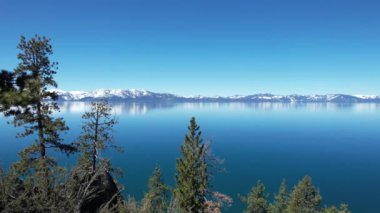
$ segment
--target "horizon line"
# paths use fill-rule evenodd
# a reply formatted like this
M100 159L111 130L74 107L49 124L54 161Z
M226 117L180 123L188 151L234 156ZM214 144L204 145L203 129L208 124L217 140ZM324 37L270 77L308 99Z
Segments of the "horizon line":
M66 90L55 88L51 89L50 90L65 92L80 92L89 93L102 90L109 90L128 91L132 91L149 92L159 94L170 94L185 97L193 96L212 97L216 97L214 96L223 97L241 96L258 95L269 95L282 96L299 95L303 96L324 95L341 95L360 96L380 96L380 92L379 94L359 94L339 93L312 93L308 94L296 93L282 94L267 92L255 92L247 94L222 95L204 95L200 94L186 95L182 95L177 93L169 92L158 92L151 90L147 89L135 88L101 88L90 90Z

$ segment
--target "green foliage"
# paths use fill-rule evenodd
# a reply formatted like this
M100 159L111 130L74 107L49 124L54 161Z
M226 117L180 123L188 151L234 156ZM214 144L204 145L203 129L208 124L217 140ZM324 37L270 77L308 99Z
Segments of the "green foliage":
M43 185L46 184L45 174L34 174L23 180L20 175L16 173L14 169L11 169L6 175L2 175L0 187L2 204L0 205L2 212L57 212L58 209L64 212L71 212L73 209L69 199L64 192L64 188L62 184L63 172L60 168L49 170L49 178L48 185ZM46 159L38 159L38 161L42 161Z
M7 202L7 201L5 180L5 175L3 170L1 166L0 167L0 211L1 211L6 208L5 207Z
M291 194L288 209L289 212L301 212L312 213L317 212L320 210L320 206L322 198L320 194L318 189L313 185L310 177L309 176L305 176L294 188Z
M250 213L264 213L268 212L268 207L269 207L267 199L267 195L265 193L265 188L264 184L260 181L257 181L257 185L253 187L246 197L241 197L241 200L247 204L247 209L243 212Z
M348 205L344 204L341 204L339 209L334 206L326 208L320 208L321 201L322 199L317 188L311 183L311 177L305 176L294 188L290 195L287 193L285 180L282 181L280 188L278 192L274 197L273 203L268 204L267 198L265 194L265 188L264 184L258 181L256 185L246 197L241 197L242 201L246 203L247 205L245 212L259 213L263 213L267 212L272 213L350 213Z
M169 203L168 199L169 187L163 183L161 172L160 168L157 166L149 180L148 187L148 192L146 193L142 202L142 212L151 213L162 213L167 212L167 210Z
M326 208L323 212L326 213L351 213L351 211L349 209L347 204L341 204L339 208L339 209L334 206Z
M206 158L205 147L201 138L201 133L194 117L190 121L189 130L181 147L181 157L177 159L176 168L176 188L174 192L177 201L182 212L204 212L206 199L206 195L208 187L208 179Z
M112 131L114 126L117 122L116 118L112 116L112 108L106 101L92 102L91 107L89 111L84 113L82 117L84 121L82 127L82 133L75 144L81 154L79 161L70 176L67 183L70 191L69 193L73 203L81 209L84 208L90 211L95 211L88 208L100 208L99 212L124 212L126 207L130 208L122 199L119 193L119 188L110 173L117 172L111 165L108 159L100 157L101 151L110 148L114 148L119 149L113 143Z
M65 200L58 187L57 176L61 175L62 171L54 160L47 155L47 149L52 148L68 154L76 150L72 145L64 144L60 136L60 132L64 132L68 129L62 118L54 118L53 113L59 110L57 103L57 93L48 90L51 88L58 87L53 77L57 69L57 63L49 61L49 56L53 53L50 40L44 37L36 36L28 40L22 36L18 48L20 52L17 56L20 62L13 72L3 71L0 74L0 99L1 111L7 116L13 116L12 123L16 126L23 127L23 131L16 136L19 137L36 136L34 143L20 152L20 160L12 165L8 175L3 180L3 189L6 195L6 206L3 208L17 212L45 212L50 211L54 208L60 209L65 209L65 205L59 207Z
M10 72L5 70L1 70L0 75L0 89L1 93L0 94L2 94L6 92L11 91L14 89L14 83L13 85L14 78L14 74Z
M82 134L79 138L77 145L82 154L82 156L80 160L80 164L86 167L90 166L92 169L92 171L96 171L96 166L98 162L100 151L109 148L118 148L112 142L112 128L117 122L116 118L112 117L112 109L109 104L105 100L100 102L95 102L91 103L91 108L89 112L85 112L81 119L84 119L84 123L82 127Z
M270 212L273 213L285 213L288 206L289 200L289 196L287 192L286 186L286 182L284 179L281 184L280 188L278 192L275 196L275 198L273 204L270 205Z
M14 92L15 92L14 81L14 73L4 70L3 69L0 73L0 112L8 110L12 105L12 97L15 97Z
M56 74L57 63L49 61L49 57L53 52L50 40L44 37L36 36L28 40L24 37L21 38L18 48L21 52L16 56L20 61L13 73L4 71L0 74L6 78L0 82L2 91L6 92L1 97L3 105L5 103L3 110L7 116L14 116L13 124L16 126L22 126L25 130L17 136L24 137L34 135L38 136L33 146L25 150L23 156L29 158L31 162L37 158L46 158L46 148L53 148L68 153L75 151L74 147L63 143L59 133L68 130L62 118L55 118L51 115L59 109L56 102L57 98L57 93L47 90L52 87L57 87L57 83L54 80L53 75Z

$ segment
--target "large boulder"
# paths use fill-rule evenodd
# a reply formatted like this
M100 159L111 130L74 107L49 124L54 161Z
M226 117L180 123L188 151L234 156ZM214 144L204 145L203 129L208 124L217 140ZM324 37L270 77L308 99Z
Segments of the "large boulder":
M80 200L79 207L79 212L84 213L94 213L99 212L99 209L104 205L108 203L111 205L115 204L117 202L117 198L121 195L118 195L119 191L117 186L114 180L109 172L105 171L99 172L99 171L89 177L85 190Z

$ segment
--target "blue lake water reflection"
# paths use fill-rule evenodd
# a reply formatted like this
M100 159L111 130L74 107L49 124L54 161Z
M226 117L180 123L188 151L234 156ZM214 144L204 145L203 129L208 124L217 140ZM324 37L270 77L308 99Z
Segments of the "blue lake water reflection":
M159 164L163 171L166 183L174 185L175 160L179 155L179 148L182 143L190 117L195 116L206 140L211 141L213 153L224 160L225 172L214 174L212 181L212 188L234 197L234 205L230 208L230 212L240 212L243 207L236 194L246 194L259 178L264 181L270 197L277 191L282 179L286 178L289 188L305 175L310 175L322 193L324 204L348 203L354 212L377 212L380 201L380 112L380 104L334 104L226 103L114 103L113 109L120 122L114 129L115 142L124 148L124 153L107 152L102 155L109 157L114 165L124 170L124 177L119 181L126 186L125 193L140 199L146 189L147 180L155 165ZM20 130L6 124L7 119L0 117L0 160L5 167L13 161L18 159L16 153L33 139L15 139L15 134ZM68 141L73 141L80 134L81 116L88 107L88 102L61 103L61 112L56 115L64 118L71 130L63 137ZM62 164L70 165L76 161L75 156L68 158L52 153L61 159Z

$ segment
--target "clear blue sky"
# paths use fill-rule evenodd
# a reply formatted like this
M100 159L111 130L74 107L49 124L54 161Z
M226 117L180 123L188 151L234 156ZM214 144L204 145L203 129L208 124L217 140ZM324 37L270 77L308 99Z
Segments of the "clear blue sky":
M211 95L222 95L245 94L267 92L281 94L345 93L350 94L380 94L380 1L356 0L181 0L93 0L89 1L79 0L0 0L0 68L12 69L17 65L16 48L20 35L31 36L35 34L45 35L51 38L55 53L53 58L60 63L59 72L56 77L60 89L69 90L90 90L98 88L140 88L160 92L170 92L186 95L196 94Z

